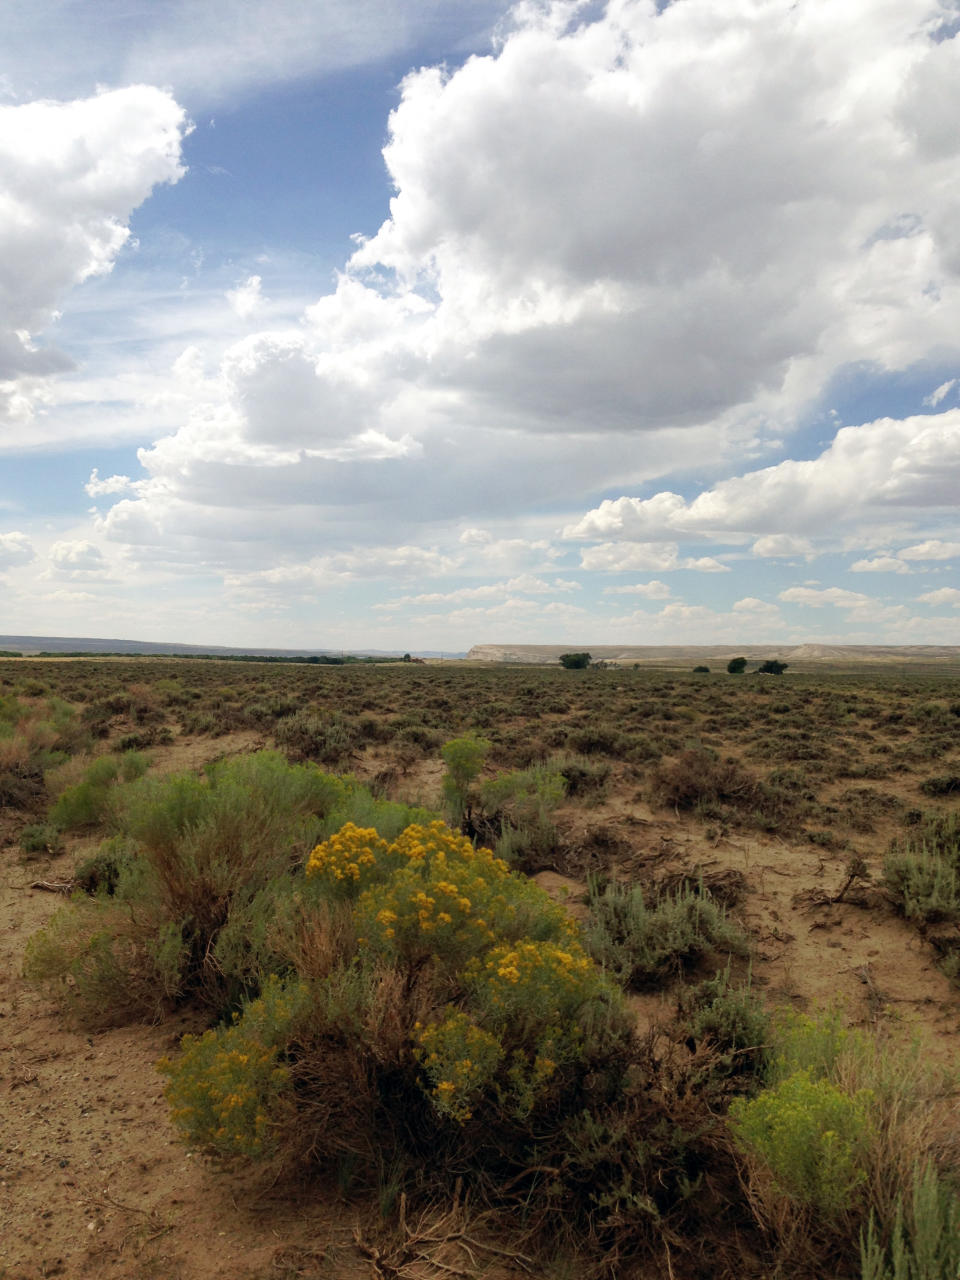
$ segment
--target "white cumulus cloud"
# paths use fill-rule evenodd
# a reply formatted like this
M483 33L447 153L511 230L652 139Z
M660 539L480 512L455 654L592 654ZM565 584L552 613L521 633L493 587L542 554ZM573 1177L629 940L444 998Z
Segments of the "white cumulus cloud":
M802 556L806 558L812 558L816 553L813 545L809 538L793 536L786 534L773 534L758 538L751 548L753 554L762 558L784 558L796 556Z
M187 124L185 113L168 93L143 84L71 102L40 101L19 105L0 105L0 169L4 173L0 207L0 415L29 418L36 381L73 367L69 355L35 342L70 289L92 276L107 273L130 236L129 217L158 184L178 181L184 171L179 154Z
M87 540L62 540L54 542L49 549L48 555L51 567L58 576L82 577L90 574L102 575L109 567L99 547Z
M637 540L671 534L692 537L763 534L760 547L809 546L809 539L817 534L836 532L865 519L893 519L939 508L952 517L960 478L960 409L936 415L922 415L901 420L883 419L863 425L841 428L830 446L814 460L791 460L721 481L689 502L673 492L663 492L646 499L626 497L607 500L565 529L565 537Z
M252 275L244 282L232 290L228 291L226 297L231 307L240 318L247 319L260 309L263 301L261 290L262 280L259 275Z
M906 547L897 554L903 559L913 561L935 561L951 559L960 556L960 542L951 542L938 539L929 539L923 542Z
M881 572L901 574L911 573L909 566L900 558L887 554L858 560L850 565L850 572Z
M24 533L17 531L0 534L0 571L29 563L35 558L36 553L29 537Z
M843 608L860 609L870 606L874 603L868 596L841 588L834 587L821 589L805 587L792 587L779 592L779 599L789 603L795 603L816 608L831 605Z
M920 602L937 606L945 604L960 608L960 590L953 588L943 588L922 594L916 598Z
M102 479L99 475L98 468L93 468L89 479L84 486L86 493L91 497L97 497L125 493L131 489L132 483L130 477L123 475L113 475Z
M668 585L657 579L653 579L646 583L640 583L624 586L604 588L604 594L615 595L634 595L650 599L666 599L673 595Z

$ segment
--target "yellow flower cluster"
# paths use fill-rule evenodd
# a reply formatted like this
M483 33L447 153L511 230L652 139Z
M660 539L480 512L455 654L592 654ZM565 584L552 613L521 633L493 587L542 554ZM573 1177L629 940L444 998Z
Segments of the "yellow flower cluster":
M536 1017L537 1021L553 1023L573 1016L581 1005L598 994L603 985L602 975L576 941L566 943L523 941L514 944L494 947L482 958L474 958L466 968L467 980L481 1003L497 1020L510 1018L519 1014Z
M208 1031L200 1036L186 1035L181 1042L182 1052L174 1062L164 1058L156 1065L170 1079L164 1091L171 1108L172 1118L187 1140L226 1155L261 1156L267 1150L272 1113L290 1078L288 1069L279 1061L279 1045L287 1043L292 1025L302 1013L310 996L307 988L295 983L291 988L272 978L265 986L261 997L247 1005L242 1016L235 1014L232 1025Z
M382 862L389 846L373 828L360 828L348 822L340 831L313 849L306 864L306 876L322 878L332 890L351 896L361 888L377 879L382 873Z
M536 936L574 939L577 925L526 878L512 873L504 861L485 848L475 849L467 838L438 822L410 825L390 846L373 838L373 833L349 825L314 851L307 866L308 875L323 874L334 890L346 883L345 893L357 898L356 921L362 945L390 956L414 961L431 954L442 962L458 965L494 944L498 938L522 936L536 929Z
M263 1154L269 1123L267 1101L284 1087L290 1077L287 1069L277 1063L277 1049L244 1037L244 1050L230 1045L230 1038L236 1038L236 1030L232 1027L225 1034L211 1030L199 1037L185 1036L182 1042L183 1055L174 1065L163 1059L157 1066L172 1078L164 1091L171 1106L171 1117L187 1138L226 1154L257 1156Z
M496 858L487 848L475 849L468 838L450 829L444 822L438 820L426 825L412 825L404 830L390 848L390 853L395 856L400 865L428 860L441 866L449 859L494 869L502 874L508 871L506 863Z
M502 1057L503 1049L497 1037L479 1027L464 1013L458 1011L450 1014L441 1022L424 1025L416 1023L414 1029L417 1046L414 1053L432 1087L429 1092L438 1111L461 1123L470 1118L477 1098L492 1078Z

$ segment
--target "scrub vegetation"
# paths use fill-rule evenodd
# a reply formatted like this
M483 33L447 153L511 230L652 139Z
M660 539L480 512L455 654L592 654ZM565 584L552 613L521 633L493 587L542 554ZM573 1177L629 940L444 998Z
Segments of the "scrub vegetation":
M347 1198L343 1215L374 1205L382 1240L401 1238L408 1252L390 1271L386 1246L369 1247L382 1275L491 1275L511 1256L541 1275L882 1280L955 1280L960 1259L960 1135L955 1068L960 926L960 677L936 671L877 673L698 671L391 665L244 665L194 660L50 661L0 661L0 781L6 857L64 895L25 944L22 974L85 1037L177 1025L156 1077L175 1133L226 1177ZM467 1205L480 1243L435 1267L411 1248L410 1212L460 1222ZM875 976L891 937L937 983L937 1020L905 1016L933 996L892 997ZM801 927L812 941L803 963L820 968L814 1001L790 969ZM866 960L839 965L855 934Z

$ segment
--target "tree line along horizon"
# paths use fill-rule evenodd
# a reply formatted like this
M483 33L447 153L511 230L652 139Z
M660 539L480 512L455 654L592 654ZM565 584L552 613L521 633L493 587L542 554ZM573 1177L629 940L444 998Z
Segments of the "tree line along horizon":
M591 652L580 651L561 654L558 661L566 669L585 669L593 665L600 667L608 665L602 661L594 663ZM756 674L765 674L780 675L787 670L789 664L775 659L768 659L759 663L756 669ZM745 674L748 664L748 658L740 656L730 659L726 666L726 671L730 674ZM693 672L699 674L710 674L710 668L705 665L698 665L693 668Z

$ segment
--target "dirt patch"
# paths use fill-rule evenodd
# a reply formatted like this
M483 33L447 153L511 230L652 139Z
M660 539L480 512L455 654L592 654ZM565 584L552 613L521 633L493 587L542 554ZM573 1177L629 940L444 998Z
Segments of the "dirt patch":
M39 1280L46 1277L96 1277L108 1280L265 1280L277 1277L370 1277L370 1268L352 1240L357 1214L325 1190L266 1187L248 1174L227 1170L182 1146L170 1124L155 1060L175 1050L183 1031L197 1029L181 1017L159 1027L133 1026L91 1035L65 1029L60 1012L20 978L25 942L63 902L60 895L28 888L31 882L69 879L74 856L24 864L10 843L0 850L0 971L7 975L0 1000L0 1090L3 1118L0 1133L0 1275L6 1280Z

